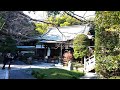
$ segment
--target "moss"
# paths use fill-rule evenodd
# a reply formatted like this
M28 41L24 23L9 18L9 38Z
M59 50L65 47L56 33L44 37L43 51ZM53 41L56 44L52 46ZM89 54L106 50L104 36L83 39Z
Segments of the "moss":
M84 75L84 73L75 71L70 71L62 69L55 68L51 68L49 69L33 69L32 74L33 76L39 79L79 79L80 77Z

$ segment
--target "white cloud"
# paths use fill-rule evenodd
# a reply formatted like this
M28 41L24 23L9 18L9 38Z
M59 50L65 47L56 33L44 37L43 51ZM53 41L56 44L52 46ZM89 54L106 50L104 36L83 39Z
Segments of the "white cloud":
M27 11L23 11L23 13L29 16L34 19L43 20L45 20L47 17L47 12L45 11L29 11L31 12Z

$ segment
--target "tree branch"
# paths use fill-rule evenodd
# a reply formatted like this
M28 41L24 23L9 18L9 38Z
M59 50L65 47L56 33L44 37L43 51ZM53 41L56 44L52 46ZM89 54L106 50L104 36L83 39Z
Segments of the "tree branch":
M8 34L8 32L0 31L0 34L10 36L10 35L15 36L21 37L29 39L33 37L28 37L20 34L18 33L12 32L14 33L9 32Z
M56 24L48 22L43 21L41 20L33 19L30 17L21 12L18 13L26 17L32 21L41 22L48 24L50 24L54 26L56 28L57 28L60 33L64 36L65 36L59 29Z
M67 11L64 11L68 15L84 23L91 23L91 21L85 19L84 16L86 14L86 11L83 16L80 16L76 14L73 12L68 13ZM85 20L82 20L76 17L75 16L77 16ZM72 13L71 15L70 13ZM73 14L73 15L72 14ZM75 16L74 15L75 15Z

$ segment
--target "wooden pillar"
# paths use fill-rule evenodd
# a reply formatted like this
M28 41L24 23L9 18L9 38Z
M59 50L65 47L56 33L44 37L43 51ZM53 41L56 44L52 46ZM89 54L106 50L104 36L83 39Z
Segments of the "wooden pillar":
M37 57L37 48L35 46L35 54Z
M45 43L44 55L44 59L45 61L46 51L46 45Z
M62 58L62 44L61 42L60 51L60 57L59 64L61 62Z

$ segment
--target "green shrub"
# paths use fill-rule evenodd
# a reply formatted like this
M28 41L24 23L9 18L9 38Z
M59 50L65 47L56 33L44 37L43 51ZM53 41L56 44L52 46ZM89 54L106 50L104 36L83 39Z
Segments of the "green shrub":
M35 54L31 53L26 53L25 52L24 57L28 58L33 56Z
M74 52L73 54L75 59L83 58L83 57L87 55L88 51L89 41L87 36L83 34L80 34L76 36L73 42L73 46Z
M120 76L112 76L114 77L110 77L109 79L120 79Z
M73 67L77 68L75 69L79 68L83 68L84 66L84 64L80 63L76 61L77 62L72 62Z
M120 73L120 69L119 71L120 65L120 47L119 49L120 45L120 27L119 23L120 23L119 16L120 12L119 11L115 12L117 11L96 11L95 21L94 25L95 23L95 48L96 64L96 69L97 73L101 76L102 74L102 77L107 78L114 76L118 76Z
M3 56L0 56L0 63L3 63L3 58L4 60Z
M97 56L96 61L96 72L100 75L101 75L106 78L110 77L117 74L118 76L120 73L119 71L118 73L118 71L120 67L120 55L114 56L109 56L111 55L103 57L98 56L100 57Z
M26 53L23 55L21 55L19 59L25 63L28 64L32 64L32 58L34 55L33 53ZM30 57L31 59L29 59Z
M78 79L85 74L80 72L74 71L70 71L62 69L54 68L50 68L48 69L34 69L33 68L32 75L38 79Z
M11 38L13 37L7 36L4 41L3 40L1 44L0 42L0 52L8 52L15 53L17 51L16 42L16 41Z

